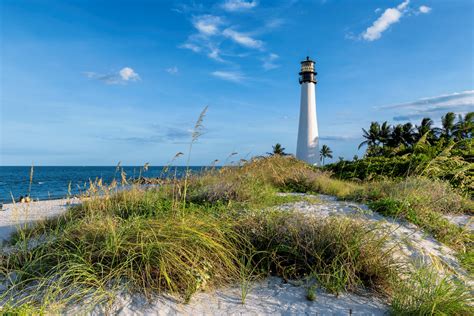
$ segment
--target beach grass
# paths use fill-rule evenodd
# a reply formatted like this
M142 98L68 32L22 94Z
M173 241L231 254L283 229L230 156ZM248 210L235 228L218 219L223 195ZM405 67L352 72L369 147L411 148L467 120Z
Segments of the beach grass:
M400 285L394 288L393 299L391 305L391 312L395 315L472 315L474 309L472 305L473 299L470 291L464 284L455 280L451 280L447 277L440 278L435 270L425 267L421 267L409 273L406 281L399 284Z
M461 314L467 310L466 289L448 279L435 279L414 286L403 274L407 269L399 262L394 262L386 243L388 236L376 226L349 218L313 218L295 212L275 210L272 206L301 199L297 196L279 196L278 192L311 192L335 195L342 199L351 198L386 203L387 195L396 202L398 197L390 194L392 185L383 182L370 185L333 179L329 174L289 157L256 158L242 165L209 170L200 175L188 174L185 179L168 179L159 187L146 189L133 185L127 190L115 191L115 184L108 186L96 182L81 205L71 207L65 214L19 230L10 241L15 251L0 253L0 274L9 286L0 299L4 304L2 312L20 313L33 308L44 313L67 310L68 306L79 306L85 311L99 304L109 305L119 293L137 293L149 298L161 293L173 294L187 302L195 292L240 282L244 302L251 281L270 275L276 275L288 280L297 279L314 280L325 290L337 294L362 288L391 302L394 312L425 312L427 308ZM467 201L453 191L436 193L445 198L442 207L437 205L433 212L442 213L454 207L457 212L466 212ZM396 290L402 285L408 289L415 286L423 288L414 304ZM412 207L417 216L421 205L428 205L434 201L425 197ZM389 207L386 215L400 216L400 212L392 214ZM469 249L464 240L455 242ZM424 228L424 216L418 224ZM442 284L439 291L434 284ZM436 222L433 226L445 224Z
M82 205L71 208L66 214L19 231L13 240L16 250L8 255L2 253L0 269L11 285L5 297L21 308L26 304L45 308L53 302L67 304L79 303L87 297L91 306L108 302L119 289L150 296L157 293L172 293L187 301L197 291L273 274L289 279L311 277L318 279L324 288L336 293L358 287L377 288L392 269L391 264L380 248L380 240L368 238L370 229L362 224L347 220L318 221L305 219L302 215L279 211L266 211L243 210L240 199L234 201L239 208L229 208L229 203L199 204L188 202L184 213L178 208L174 209L172 200L161 189L148 191L137 188L107 197L100 196L86 200ZM191 200L194 189L191 181L189 196ZM30 240L38 240L38 245L31 247ZM269 199L269 206L276 200Z
M241 169L253 174L259 179L271 184L281 191L311 193L319 193L332 195L344 200L353 200L366 203L375 211L387 216L408 221L418 226L442 242L458 251L461 256L472 252L474 236L467 228L461 228L448 221L443 215L450 214L474 214L474 203L470 198L453 188L445 181L420 177L409 177L397 180L387 179L373 181L359 182L346 181L332 178L330 173L322 171L290 157L273 157L269 159L260 159Z

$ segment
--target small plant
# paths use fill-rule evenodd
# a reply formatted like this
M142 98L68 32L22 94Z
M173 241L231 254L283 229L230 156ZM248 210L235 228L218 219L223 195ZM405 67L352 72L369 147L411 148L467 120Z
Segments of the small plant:
M409 206L402 202L389 198L383 198L378 200L368 202L368 206L373 210L377 212L386 216L394 217L399 218L405 218L410 211Z
M306 296L307 300L311 301L315 301L317 296L316 293L317 287L316 285L312 285L307 288L307 292Z

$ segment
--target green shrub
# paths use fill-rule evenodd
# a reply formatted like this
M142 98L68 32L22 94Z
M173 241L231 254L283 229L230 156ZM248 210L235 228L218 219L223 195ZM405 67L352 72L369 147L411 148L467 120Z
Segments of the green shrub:
M384 157L366 157L362 159L351 161L342 161L324 166L323 170L329 171L336 177L340 179L351 180L349 179L368 180L401 179L413 176L422 176L433 179L443 180L447 182L452 186L473 197L474 191L474 164L461 156L452 155L448 153L431 158L424 154L412 154L400 156Z

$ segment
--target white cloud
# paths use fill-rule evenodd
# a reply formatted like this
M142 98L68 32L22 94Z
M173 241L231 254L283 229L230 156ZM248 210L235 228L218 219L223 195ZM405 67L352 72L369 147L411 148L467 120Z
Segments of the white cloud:
M209 46L209 52L207 55L208 57L217 61L221 62L225 61L221 58L220 53L220 49L211 44Z
M174 75L178 74L179 71L177 66L172 66L174 67L167 68L166 70L169 74Z
M233 12L234 11L248 10L253 8L257 6L259 2L255 1L235 0L227 0L221 5L224 10Z
M198 32L190 35L185 43L184 43L178 47L188 49L196 53L201 53L206 55L210 58L220 62L225 61L221 58L219 46L222 33L219 26L225 23L221 17L212 15L201 15L192 18L192 23Z
M322 136L321 135L320 140L331 141L349 141L356 140L361 138L360 136L342 135L325 135L327 136Z
M123 67L119 72L119 74L122 80L127 81L136 81L140 79L139 75L131 68L129 67Z
M224 30L222 34L226 37L227 37L239 44L246 47L251 48L261 49L263 46L263 42L259 40L254 39L251 37L245 34L235 31L231 29L228 28Z
M104 83L113 85L118 84L125 84L130 81L136 81L140 80L140 76L133 69L129 67L123 67L120 71L112 73L106 74L101 74L94 72L84 72L84 74L87 78L94 79L104 82Z
M198 46L192 43L185 43L179 46L181 48L185 48L193 51L193 52L197 53L201 51L201 47Z
M231 45L231 41L245 48L261 50L262 54L265 53L264 42L252 37L252 33L246 33L240 32L234 29L226 18L221 16L207 14L205 15L199 15L192 17L191 22L195 29L193 33L189 35L186 41L178 47L184 48L203 55L218 62L224 62L233 63L228 59L236 56L240 57L244 55L235 45ZM224 60L223 56L227 57Z
M422 98L412 102L378 107L378 109L395 110L398 114L393 118L396 120L406 120L424 117L427 116L440 116L448 111L457 112L474 111L474 90L467 90L464 91L441 95L432 97Z
M274 69L279 67L279 65L275 64L275 61L280 57L276 54L272 53L265 58L264 57L263 63L262 65L265 70L269 70Z
M380 109L388 109L405 108L420 109L424 110L429 109L452 107L465 106L474 106L474 90L465 90L467 91L455 92L450 94L446 94L432 97L422 98L418 100L412 102L400 104L390 105L378 107Z
M285 20L281 18L272 18L265 23L265 27L268 29L278 28L278 27L282 26L285 22Z
M409 4L410 0L406 0L399 5L397 7L398 10L404 10Z
M400 4L395 8L387 8L384 12L377 20L373 22L372 26L368 27L365 32L362 33L362 38L368 41L373 41L379 39L384 31L386 31L392 24L397 23L406 11L407 7L409 3L409 0L406 0Z
M227 71L215 71L211 73L214 76L221 79L234 82L240 82L246 78L239 72Z
M426 14L430 12L432 9L430 7L423 5L422 4L419 8L419 12L422 13Z
M193 21L193 24L196 29L202 34L208 36L212 35L216 35L219 31L219 27L222 23L222 19L220 17L211 15L200 15L202 16L195 17Z

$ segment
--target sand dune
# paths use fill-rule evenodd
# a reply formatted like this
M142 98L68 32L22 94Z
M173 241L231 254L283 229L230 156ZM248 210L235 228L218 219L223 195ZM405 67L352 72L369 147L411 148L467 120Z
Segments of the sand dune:
M253 284L244 305L241 301L241 291L239 285L210 292L197 293L187 305L174 298L164 295L157 296L151 303L142 298L119 295L112 309L106 311L96 307L92 313L97 315L108 313L123 315L275 315L300 315L304 314L339 315L382 315L387 312L388 306L379 299L365 295L345 294L338 297L327 293L323 290L318 290L315 301L307 301L306 296L306 287L284 283L281 278L272 277ZM307 196L315 200L290 203L278 207L283 210L302 212L310 216L324 217L331 216L343 216L358 217L379 224L390 233L394 244L400 248L397 254L402 259L419 260L428 263L435 258L454 271L462 278L468 275L460 266L451 249L425 234L415 225L386 218L369 210L365 205L354 203L337 201L332 196ZM35 202L28 204L6 204L0 214L0 240L6 240L13 231L21 224L29 223L60 214L66 210L68 205L80 203L78 199L68 200L64 199Z

